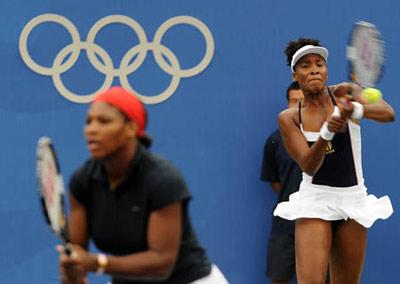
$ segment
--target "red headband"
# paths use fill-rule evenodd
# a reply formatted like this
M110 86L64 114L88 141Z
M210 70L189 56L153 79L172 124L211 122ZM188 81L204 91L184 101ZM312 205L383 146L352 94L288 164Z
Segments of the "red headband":
M115 86L103 92L98 94L94 99L92 103L99 102L105 102L117 108L124 114L132 121L137 123L138 127L137 134L138 137L143 137L146 124L146 112L144 106L140 100L132 93L119 86Z

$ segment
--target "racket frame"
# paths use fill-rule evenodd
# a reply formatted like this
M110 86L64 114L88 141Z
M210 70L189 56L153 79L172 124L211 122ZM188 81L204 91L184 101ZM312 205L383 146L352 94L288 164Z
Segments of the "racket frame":
M346 54L349 65L349 79L364 88L369 87L374 87L377 82L381 79L383 73L385 57L385 44L379 31L374 24L364 21L357 21L353 26L349 39ZM359 41L362 41L360 33L364 33L364 37L369 37L369 42L364 39L363 43L367 45L363 48L367 48L365 56L374 56L373 58L372 67L366 66L366 63L360 55Z
M64 251L68 256L72 252L70 247L66 213L64 197L64 183L55 149L51 139L46 136L44 136L39 139L37 145L36 168L36 172L38 191L40 202L45 219L51 230L55 234L56 234L63 243ZM55 224L55 219L50 216L49 210L54 210L54 208L50 208L46 200L46 196L43 178L43 173L46 161L46 155L50 155L54 166L55 172L54 191L56 191L53 196L54 200L51 202L59 202L59 208L56 213L56 219L59 219L60 224Z

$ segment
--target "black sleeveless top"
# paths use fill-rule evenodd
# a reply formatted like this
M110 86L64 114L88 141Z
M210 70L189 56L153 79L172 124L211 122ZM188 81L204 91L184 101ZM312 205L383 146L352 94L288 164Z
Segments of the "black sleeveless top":
M322 185L338 187L346 187L353 186L358 184L353 152L352 147L352 143L348 123L343 133L336 133L332 141L327 144L325 156L324 160L320 168L312 178L312 183L318 185ZM329 95L334 106L336 106L336 102L329 87L328 89ZM299 103L299 124L301 125L302 121L301 116L301 106ZM307 141L310 147L315 141Z

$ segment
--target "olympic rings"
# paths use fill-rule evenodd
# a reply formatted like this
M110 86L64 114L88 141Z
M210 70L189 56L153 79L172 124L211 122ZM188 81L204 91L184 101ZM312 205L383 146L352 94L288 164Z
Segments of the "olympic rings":
M111 87L114 77L118 77L121 85L136 94L147 104L156 104L164 101L174 94L178 87L181 79L194 76L204 71L212 60L215 48L214 39L209 29L202 21L190 16L177 16L169 19L162 24L155 33L153 42L148 42L146 34L142 27L133 19L123 15L111 15L98 20L89 30L86 41L81 41L79 33L73 23L63 16L55 14L42 14L30 20L22 30L19 41L19 52L25 64L33 71L42 75L51 76L56 90L65 98L76 103L89 103L97 93ZM202 33L206 43L206 48L203 58L196 66L186 69L181 69L178 59L172 51L161 42L164 35L171 27L182 24L192 25ZM61 49L55 57L51 67L42 66L33 60L28 50L28 39L31 32L34 28L46 22L53 22L64 27L71 34L72 43ZM166 90L155 96L145 96L136 91L129 83L128 76L140 68L145 60L148 51L152 51L156 62L163 71L172 76L172 80ZM98 71L106 76L101 87L93 93L84 95L79 95L72 92L65 86L61 78L61 74L69 70L78 60L81 50L85 50L90 64ZM95 43L98 32L106 26L115 23L126 25L136 33L139 43L128 50L121 60L119 66L114 64L109 54L102 47Z

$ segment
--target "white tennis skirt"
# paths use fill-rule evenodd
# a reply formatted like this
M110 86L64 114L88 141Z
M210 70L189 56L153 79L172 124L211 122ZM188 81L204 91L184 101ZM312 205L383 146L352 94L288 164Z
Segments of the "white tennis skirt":
M301 218L317 218L330 221L343 219L346 220L350 218L367 228L371 227L377 219L387 219L393 212L392 204L388 196L384 196L379 198L371 194L367 194L367 190L364 184L348 187L335 187L316 185L303 181L298 192L291 194L288 201L279 203L274 211L274 215L289 220L293 220Z

